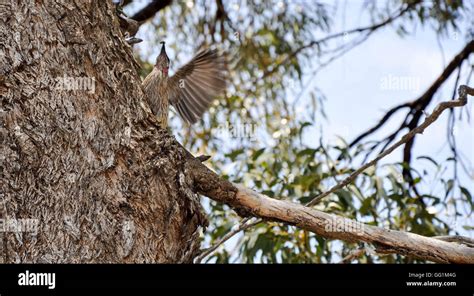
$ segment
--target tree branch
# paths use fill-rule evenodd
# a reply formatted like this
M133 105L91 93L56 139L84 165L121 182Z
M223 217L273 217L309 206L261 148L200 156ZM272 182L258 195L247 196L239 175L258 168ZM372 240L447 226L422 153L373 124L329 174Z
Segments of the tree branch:
M410 107L411 110L407 116L417 113L423 114L421 113L428 105L436 92L449 77L474 50L474 41L471 41L456 55L446 67L438 78L433 83L423 95L413 101L399 105L389 110L376 125L360 135L348 145L352 147L363 140L365 138L379 129L395 112L404 107ZM401 125L397 131L397 134L404 128L415 122L413 119L406 125ZM415 125L416 127L417 121Z
M308 230L327 238L339 239L352 242L364 242L373 244L379 252L388 253L395 253L426 260L443 263L474 263L474 248L449 242L440 239L426 237L411 233L385 229L368 225L349 219L325 213L306 206L282 200L273 199L223 179L203 165L198 159L191 156L186 163L185 172L191 176L194 181L194 188L196 192L205 195L214 200L228 204L242 216L255 216L265 220L282 222ZM308 205L313 205L335 190L339 189L352 182L354 178L368 167L384 156L390 153L396 148L413 137L416 133L421 133L440 116L444 110L455 107L464 106L467 102L467 95L474 95L474 89L462 85L459 89L459 99L440 103L422 124L403 136L401 140L378 156L377 158L353 173L340 183L311 201ZM241 225L220 240L220 244L240 231L249 227L253 224L261 222L260 219L250 224L246 218ZM216 244L200 255L198 259L200 260L220 245ZM343 230L336 227L343 225Z
M342 259L340 263L346 264L351 262L353 260L364 255L366 253L366 249L364 247L351 251L347 256Z
M427 127L437 120L443 111L450 108L464 106L467 102L466 97L458 99L460 100L454 100L445 102L441 102L435 109L431 115L427 116L424 122L420 125L412 129L406 134L397 142L389 148L381 153L371 161L367 163L355 171L347 178L327 191L319 195L309 202L307 206L312 206L316 204L326 196L344 187L354 181L356 177L368 168L374 165L381 159L391 153L397 148L403 144L409 143L413 143L413 139L416 134L422 134ZM461 86L459 90L461 96L461 91L468 86Z
M222 237L214 244L210 247L201 251L201 253L196 257L194 261L195 263L199 263L206 257L215 251L215 250L229 239L234 236L241 231L245 231L245 230L254 226L262 222L263 221L262 219L258 219L254 221L249 223L249 221L253 218L249 217L246 217L230 231Z
M282 222L302 228L327 238L338 239L351 242L364 242L373 244L384 253L395 253L426 260L442 263L474 263L474 249L461 245L402 231L390 230L368 225L346 218L330 214L288 201L273 199L237 184L233 184L221 178L199 163L199 167L193 167L192 171L198 183L196 185L199 193L204 194L215 200L226 203L237 209L262 218L266 220Z
M349 147L352 147L366 137L371 134L378 130L381 127L398 111L404 108L409 108L411 105L411 103L403 103L405 104L398 105L394 107L387 111L385 115L381 118L377 124L360 135L349 144Z
M406 103L395 107L388 111L380 121L376 125L360 135L348 145L352 147L382 127L394 113L403 107L409 106L410 110L406 115L402 123L398 129L393 132L390 136L379 142L387 141L381 151L384 152L386 147L392 142L401 131L405 128L412 130L417 127L425 109L431 102L435 94L438 90L456 69L460 69L463 63L474 51L474 41L470 41L451 61L446 67L441 74L426 91L422 96L410 103ZM412 152L414 145L415 137L413 137L408 141L406 141L403 151L403 162L409 165L403 168L403 176L410 186L414 191L416 195L420 196L415 186L412 174L409 167L412 157Z
M439 236L433 237L439 240L441 240L449 242L453 242L461 244L463 244L472 248L474 248L474 239L467 237L456 235L454 236Z
M153 17L157 12L166 7L172 3L172 0L153 0L146 6L137 12L131 17L132 19L141 23Z
M350 35L357 33L366 33L367 36L373 33L379 29L393 22L397 19L402 16L417 4L420 2L418 1L414 1L406 6L406 7L401 9L395 14L391 16L379 23L364 27L357 28L332 34L318 40L314 40L305 45L302 46L290 53L279 63L273 67L269 70L265 71L260 79L262 79L271 75L277 71L281 66L287 63L294 58L300 53L305 50L319 45L332 39L333 39Z
M134 37L143 23L154 16L157 12L171 4L173 0L153 0L146 6L137 12L131 17L128 17L123 11L123 7L131 2L131 0L127 1L122 1L117 3L117 14L119 18L119 23L123 33L127 35L126 37L130 38ZM131 44L141 42L141 39L135 38L135 40L131 40Z

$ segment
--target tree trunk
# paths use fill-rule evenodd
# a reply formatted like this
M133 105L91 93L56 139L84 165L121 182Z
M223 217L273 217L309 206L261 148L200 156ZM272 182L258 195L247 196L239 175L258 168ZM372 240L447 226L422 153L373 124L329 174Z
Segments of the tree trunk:
M0 262L15 262L55 263L64 262L191 262L199 248L199 229L205 223L198 199L191 189L192 182L184 173L184 157L178 143L165 131L159 129L143 98L137 64L134 60L131 47L124 42L111 1L12 1L0 5L0 43L1 147L0 216L4 231L0 231ZM39 224L36 232L18 228L26 219L33 219Z

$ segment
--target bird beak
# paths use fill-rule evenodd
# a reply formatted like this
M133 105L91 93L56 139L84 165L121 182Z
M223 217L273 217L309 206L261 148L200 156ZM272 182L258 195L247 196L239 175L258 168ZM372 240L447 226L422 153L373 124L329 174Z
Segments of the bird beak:
M162 46L160 54L162 54L166 55L165 44L165 42L163 41L159 42L163 45Z

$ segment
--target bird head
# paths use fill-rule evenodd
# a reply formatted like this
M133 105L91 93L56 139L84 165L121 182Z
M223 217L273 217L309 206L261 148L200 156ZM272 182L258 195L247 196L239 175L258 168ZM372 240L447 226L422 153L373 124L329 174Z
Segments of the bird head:
M159 43L163 44L162 45L161 51L158 57L157 58L155 66L162 74L164 77L168 77L168 71L170 63L170 61L166 53L165 46L165 42L163 41Z

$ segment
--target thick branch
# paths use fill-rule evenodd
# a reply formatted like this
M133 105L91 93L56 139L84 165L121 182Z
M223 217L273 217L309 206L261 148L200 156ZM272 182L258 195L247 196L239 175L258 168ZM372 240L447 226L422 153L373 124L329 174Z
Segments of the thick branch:
M241 186L222 179L196 160L188 162L189 166L189 172L193 174L197 191L217 201L228 204L239 211L243 212L269 220L282 222L302 228L327 238L338 239L351 242L365 242L373 244L386 253L395 253L431 261L443 263L474 263L474 248L406 232L385 229L368 225L349 219L330 214L288 201L273 199Z
M398 105L394 107L387 111L385 115L381 118L377 124L360 135L349 144L349 147L352 147L363 139L369 135L374 133L375 132L381 127L398 111L404 108L407 108L411 106L411 103L403 103L405 104Z
M323 237L353 242L364 242L373 244L382 253L395 253L431 261L443 263L474 263L474 248L449 242L435 238L424 237L416 234L385 229L360 223L354 220L325 213L306 206L282 200L273 199L236 184L220 178L217 174L211 171L198 160L188 154L189 158L185 170L193 179L195 191L217 201L225 203L232 207L240 214L244 216L255 216L266 220L283 222L292 225L311 231ZM407 141L416 133L421 133L424 129L438 118L443 111L449 108L466 105L467 101L467 94L474 95L474 89L462 85L459 90L460 99L458 100L440 103L433 112L422 124L403 137L401 141ZM237 231L248 228L244 223ZM323 194L318 200L328 194Z
M153 0L146 6L132 16L131 18L139 22L143 22L153 17L157 12L166 7L172 3L172 0Z

